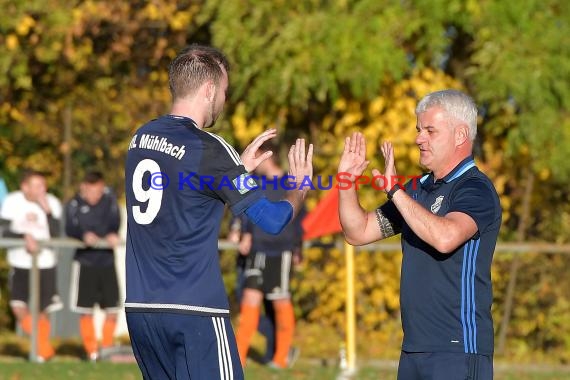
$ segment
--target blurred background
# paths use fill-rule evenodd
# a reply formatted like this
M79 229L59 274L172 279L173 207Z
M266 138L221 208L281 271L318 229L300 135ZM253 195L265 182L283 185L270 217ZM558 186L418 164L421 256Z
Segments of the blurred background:
M570 249L541 249L540 241L565 247L570 241L570 73L570 7L565 0L528 0L519 2L503 0L300 0L116 1L0 0L0 130L0 174L10 190L16 190L22 167L49 172L50 191L66 202L74 193L87 168L103 170L108 184L123 198L123 163L131 135L139 125L169 111L170 100L167 79L168 62L189 42L212 44L226 53L231 63L229 101L214 131L242 150L262 130L277 127L284 154L294 137L304 137L315 145L315 175L334 176L345 136L359 130L367 137L370 168L384 168L378 144L388 139L394 143L398 172L409 176L421 173L415 141L415 103L430 91L456 87L475 97L480 116L475 158L478 166L491 178L501 196L504 222L499 241L526 244L520 253L497 251L493 268L497 361L566 364L570 359ZM339 237L327 236L305 252L305 260L296 274L294 293L298 327L296 345L303 347L303 357L335 358L344 336L344 262L342 251L331 244ZM356 276L357 354L364 358L396 359L399 355L401 339L398 297L401 254L397 251L358 252L355 265ZM0 257L0 332L8 337L14 326L7 302L5 256ZM221 254L228 294L233 294L235 254ZM386 198L370 187L362 187L364 207L373 208ZM310 211L327 191L312 191L307 206Z

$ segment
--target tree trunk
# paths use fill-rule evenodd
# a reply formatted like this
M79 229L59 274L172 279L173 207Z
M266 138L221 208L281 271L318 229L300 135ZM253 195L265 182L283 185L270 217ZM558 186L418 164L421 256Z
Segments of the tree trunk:
M520 254L515 254L510 267L509 278L504 306L504 312L500 327L498 341L497 349L496 351L498 355L503 355L505 352L505 346L513 305L513 300L515 292L517 275L520 267ZM528 223L530 216L530 209L531 197L533 189L535 176L531 169L529 169L525 185L525 190L523 196L523 206L520 220L519 221L517 229L517 241L522 242L525 240Z

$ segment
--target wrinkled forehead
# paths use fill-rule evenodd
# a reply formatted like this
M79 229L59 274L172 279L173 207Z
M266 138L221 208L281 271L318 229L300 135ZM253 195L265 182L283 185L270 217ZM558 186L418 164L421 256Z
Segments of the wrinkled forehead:
M438 127L448 127L450 124L450 118L447 112L442 108L438 106L434 106L429 108L425 111L417 115L417 128Z

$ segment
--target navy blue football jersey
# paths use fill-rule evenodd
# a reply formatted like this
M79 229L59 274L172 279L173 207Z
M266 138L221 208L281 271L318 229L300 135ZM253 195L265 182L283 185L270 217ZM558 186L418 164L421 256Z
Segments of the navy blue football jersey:
M248 175L237 152L219 136L197 128L193 120L177 116L167 115L151 121L137 130L130 143L125 167L127 220L126 273L126 311L166 311L217 316L229 314L229 303L220 272L218 252L218 240L220 224L224 211L224 204L228 205L234 214L240 214L261 197L263 193L252 183L244 185L243 181Z
M393 203L389 201L379 209L392 223L397 231L401 231L403 258L401 272L401 285L400 294L402 322L404 333L403 350L409 352L457 352L487 354L493 354L493 323L491 313L492 298L491 265L501 223L502 212L498 196L492 183L475 165L471 157L464 160L445 177L435 181L432 172L419 180L406 183L405 191L424 207L436 215L443 216L451 212L462 212L472 217L479 229L476 234L450 254L440 253L419 238L405 222Z

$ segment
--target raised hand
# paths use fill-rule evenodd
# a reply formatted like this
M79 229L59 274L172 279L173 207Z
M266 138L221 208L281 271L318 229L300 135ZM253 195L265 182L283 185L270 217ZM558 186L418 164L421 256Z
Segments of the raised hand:
M302 190L309 190L308 181L312 181L313 171L313 166L312 162L313 152L313 145L309 144L307 153L305 154L305 139L297 139L294 145L292 145L288 153L289 167L289 176L294 177L294 181L296 185L296 188L300 188L303 183Z
M274 152L268 151L260 155L257 154L260 147L264 142L270 139L275 137L277 133L276 129L269 129L256 137L245 149L241 155L241 160L246 170L251 173L256 169L259 164L272 156Z
M344 148L338 167L338 173L349 173L352 177L347 179L354 181L356 177L362 175L362 174L370 162L366 160L366 145L364 137L361 132L354 132L351 137L346 137Z
M391 142L383 142L381 148L382 153L385 160L385 173L382 175L379 170L375 169L372 170L372 174L376 177L377 176L382 176L385 181L389 181L389 184L377 183L378 187L382 188L387 192L391 189L391 185L393 180L397 175L395 164L394 155L394 151Z
M44 212L49 213L50 211L50 207L47 198L47 192L43 192L40 194L38 194L36 202L44 211Z

